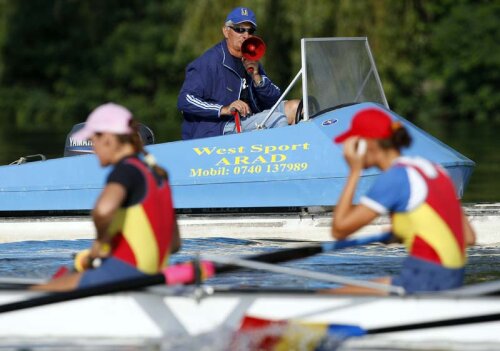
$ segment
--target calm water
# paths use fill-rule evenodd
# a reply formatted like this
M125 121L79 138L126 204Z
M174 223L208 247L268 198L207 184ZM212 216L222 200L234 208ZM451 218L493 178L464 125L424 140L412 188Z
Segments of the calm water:
M393 275L398 272L405 253L401 247L388 247L380 245L371 245L363 247L347 249L319 255L285 264L287 266L300 268L363 279L368 279L384 275ZM72 254L90 246L90 240L61 241L34 241L0 244L0 277L15 277L48 278L62 265L72 265ZM182 251L172 256L173 263L190 260L198 254L242 256L282 249L288 244L283 242L242 240L219 238L212 239L184 239ZM244 270L237 273L229 273L210 279L207 284L253 287L263 286L268 287L319 288L331 286L330 284L287 275L269 273L250 270ZM493 247L484 246L469 249L469 263L466 276L469 283L500 279L500 270L499 265L500 247Z

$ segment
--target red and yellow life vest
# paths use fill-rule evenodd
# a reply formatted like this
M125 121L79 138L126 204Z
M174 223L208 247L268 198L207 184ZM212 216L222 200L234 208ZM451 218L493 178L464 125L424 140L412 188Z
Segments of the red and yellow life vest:
M416 165L405 164L405 166L413 168L421 175L427 186L427 197L421 204L407 212L397 212L392 215L393 232L402 239L411 256L433 262L448 268L462 268L466 262L466 249L462 218L462 209L456 195L453 183L444 170L438 166L433 166L435 171L432 177Z
M142 202L125 208L120 208L112 222L109 231L113 238L111 245L112 256L136 266L140 271L150 274L156 273L168 263L174 227L175 214L172 201L171 192L168 182L164 180L161 185L158 185L152 172L138 159L131 158L124 161L140 170L146 180L145 195Z

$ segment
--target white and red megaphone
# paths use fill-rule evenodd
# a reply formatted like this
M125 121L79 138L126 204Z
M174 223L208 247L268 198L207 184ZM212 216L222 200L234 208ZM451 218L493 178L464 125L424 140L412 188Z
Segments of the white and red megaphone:
M266 46L264 42L261 38L256 36L252 36L245 40L242 44L241 51L243 57L249 60L254 61L259 61L264 55L266 50ZM249 73L253 73L253 68L249 68Z

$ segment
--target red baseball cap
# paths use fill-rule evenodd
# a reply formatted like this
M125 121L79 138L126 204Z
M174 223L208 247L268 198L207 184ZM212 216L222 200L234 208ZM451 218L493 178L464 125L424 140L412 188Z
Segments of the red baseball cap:
M375 139L385 139L391 137L393 133L393 122L388 113L376 108L367 108L356 113L352 120L350 129L334 138L335 143L341 143L351 136L356 136Z

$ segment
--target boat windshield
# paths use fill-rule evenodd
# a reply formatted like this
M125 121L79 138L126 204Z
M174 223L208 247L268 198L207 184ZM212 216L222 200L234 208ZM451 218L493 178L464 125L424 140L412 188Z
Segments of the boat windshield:
M305 119L319 112L347 104L366 102L374 102L382 104L389 108L366 36L360 38L312 38L302 39L301 45L302 49L302 75Z

